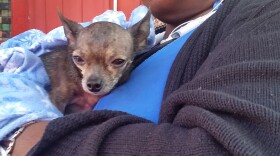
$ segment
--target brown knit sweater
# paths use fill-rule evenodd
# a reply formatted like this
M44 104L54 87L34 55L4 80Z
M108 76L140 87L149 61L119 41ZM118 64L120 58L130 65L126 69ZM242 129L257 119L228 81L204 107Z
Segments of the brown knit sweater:
M41 141L30 151L29 155L47 156L54 155L60 156L95 155L188 155L239 155L280 156L280 0L226 0L222 8L193 33L181 50L172 66L166 86L160 116L160 124L155 124L143 119L126 113L110 111L96 111L70 115L53 121L49 124Z

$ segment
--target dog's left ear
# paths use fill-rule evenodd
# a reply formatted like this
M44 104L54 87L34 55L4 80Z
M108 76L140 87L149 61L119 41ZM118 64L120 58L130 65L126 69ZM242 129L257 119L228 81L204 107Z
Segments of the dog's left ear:
M78 33L83 27L83 26L75 22L64 17L61 13L61 12L58 11L58 15L62 23L64 30L65 35L68 41L68 44L73 47L76 45L76 41Z
M150 23L151 13L152 12L148 11L144 18L130 28L129 30L134 38L134 51L136 52L144 48L147 44L147 37L149 36L150 30Z

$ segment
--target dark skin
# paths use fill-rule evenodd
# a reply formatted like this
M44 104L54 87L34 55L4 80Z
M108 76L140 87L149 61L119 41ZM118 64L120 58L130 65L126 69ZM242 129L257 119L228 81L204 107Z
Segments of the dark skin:
M166 32L164 36L165 38L169 35L172 30L182 23L187 21L198 17L208 13L212 8L212 6L216 0L142 0L145 5L149 7L153 15L157 18L168 25L166 27ZM18 137L12 153L13 156L24 156L41 138L44 132L48 122L37 122L27 127Z
M13 156L25 156L30 149L40 140L46 127L48 123L49 122L45 122L41 121L43 122L38 122L28 126L25 129L16 139L15 145L13 150L12 153Z

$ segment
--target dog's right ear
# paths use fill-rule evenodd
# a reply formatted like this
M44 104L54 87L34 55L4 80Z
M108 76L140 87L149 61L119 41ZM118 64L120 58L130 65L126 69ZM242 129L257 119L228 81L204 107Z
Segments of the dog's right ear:
M68 41L68 44L73 47L76 45L76 41L78 33L83 27L82 25L78 24L78 23L68 19L64 17L60 11L58 11L58 15L62 23L64 30L65 35Z
M150 25L151 11L149 10L142 20L141 20L130 28L129 30L134 38L134 51L137 52L142 49L147 45L147 37L149 36L150 32Z

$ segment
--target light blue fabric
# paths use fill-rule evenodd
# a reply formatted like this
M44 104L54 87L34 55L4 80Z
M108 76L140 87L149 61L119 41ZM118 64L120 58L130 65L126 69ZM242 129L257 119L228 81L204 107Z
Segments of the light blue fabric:
M1 140L14 129L31 120L51 120L61 116L63 116L50 101L47 93L43 88L49 84L49 79L41 61L38 56L50 51L57 45L63 45L67 43L62 27L58 27L47 34L35 29L29 30L8 40L0 45L0 140ZM82 23L83 26L87 26L93 22L102 21L110 21L120 25L127 29L137 22L142 19L147 12L147 8L143 6L140 6L134 10L129 21L126 21L125 15L121 12L107 11L103 14L95 18L90 22ZM153 43L154 35L154 26L151 22L151 32L149 37L150 43Z
M114 90L108 95L99 100L99 101L93 110L103 110L105 109L110 110L117 110L122 111L142 117L152 121L156 123L158 122L159 114L163 93L168 74L172 64L177 54L187 39L191 35L192 31L191 32L174 41L165 47L149 58L133 71L129 80L129 81Z
M0 79L0 141L6 135L14 129L19 126L29 121L34 120L50 120L58 117L63 115L50 103L47 92L43 88L48 82L48 78L46 73L38 56L31 52L24 49L24 48L17 47L13 48L4 49L0 50L0 62L1 66Z

